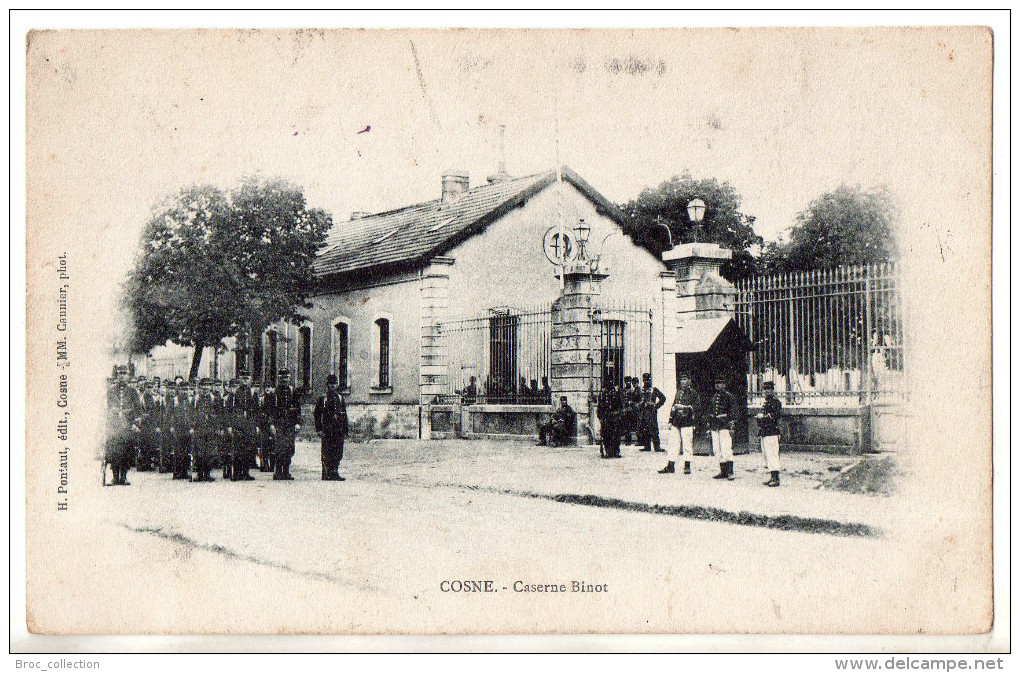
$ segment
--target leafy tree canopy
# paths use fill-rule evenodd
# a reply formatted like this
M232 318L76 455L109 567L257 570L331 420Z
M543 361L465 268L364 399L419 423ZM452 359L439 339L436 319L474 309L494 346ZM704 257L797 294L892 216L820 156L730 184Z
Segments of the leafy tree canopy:
M715 242L733 251L733 259L721 268L722 275L732 281L747 277L755 271L755 261L749 249L762 244L763 240L754 230L755 217L740 212L741 199L729 181L721 182L714 178L695 179L686 169L681 176L674 176L657 187L644 189L637 198L620 206L630 219L630 224L623 228L634 242L659 256L668 248L670 235L674 244L693 242ZM702 223L696 227L690 222L687 210L689 202L697 198L705 202L706 208ZM669 235L664 228L669 227Z
M247 177L229 196L216 187L205 185L185 188L156 207L144 231L141 254L125 285L124 302L133 320L132 352L145 352L168 341L195 348L190 377L196 377L203 347L219 345L224 338L261 329L279 319L297 320L313 285L312 263L333 221L323 210L307 208L302 189L283 181Z
M886 188L876 188L869 190L843 185L813 200L804 211L798 214L796 223L791 232L789 242L771 243L763 250L761 265L767 271L802 271L846 265L879 263L894 260L897 252L893 229L897 209L891 195Z

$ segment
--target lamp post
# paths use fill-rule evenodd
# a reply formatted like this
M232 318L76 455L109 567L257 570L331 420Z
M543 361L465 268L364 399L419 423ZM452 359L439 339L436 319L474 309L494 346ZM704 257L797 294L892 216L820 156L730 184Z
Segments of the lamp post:
M695 243L699 237L700 228L706 209L706 203L697 197L688 203L687 210L690 222L694 225L695 235Z
M587 261L586 250L586 246L590 236L591 228L582 217L575 228L578 244L578 252L577 256L578 260L582 262Z

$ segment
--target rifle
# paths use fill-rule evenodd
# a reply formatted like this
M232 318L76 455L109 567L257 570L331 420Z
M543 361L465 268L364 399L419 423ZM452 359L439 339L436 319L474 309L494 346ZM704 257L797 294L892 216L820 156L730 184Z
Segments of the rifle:
M107 486L106 473L109 462L104 453L102 461L102 486L105 487Z

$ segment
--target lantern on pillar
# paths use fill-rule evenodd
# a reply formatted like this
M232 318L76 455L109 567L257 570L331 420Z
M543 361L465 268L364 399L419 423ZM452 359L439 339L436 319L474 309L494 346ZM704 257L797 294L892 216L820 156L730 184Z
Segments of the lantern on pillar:
M706 205L704 201L696 197L688 203L687 210L690 222L694 225L695 235L695 240L700 237L697 235L700 231L701 225L706 209Z
M584 218L581 218L574 230L576 232L576 236L578 243L578 261L587 261L586 250L586 246L590 237L591 227L585 222Z

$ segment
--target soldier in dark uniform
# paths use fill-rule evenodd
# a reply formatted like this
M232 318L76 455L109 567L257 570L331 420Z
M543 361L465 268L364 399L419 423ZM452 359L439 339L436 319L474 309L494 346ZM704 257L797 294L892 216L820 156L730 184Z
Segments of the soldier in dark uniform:
M107 429L104 462L110 466L113 477L112 485L130 485L127 481L127 473L133 457L132 452L131 424L123 403L124 386L118 385L118 390L116 398L107 410Z
M756 417L762 452L765 459L766 469L770 471L770 479L763 484L769 487L780 487L779 471L780 473L779 456L780 422L782 415L782 405L775 393L775 385L772 381L763 383L765 397L762 410Z
M233 480L234 462L233 424L234 418L234 398L233 389L236 385L236 381L230 381L223 388L222 394L217 390L214 396L214 408L217 412L218 417L217 430L217 439L218 457L224 480Z
M670 411L669 424L675 431L671 430L667 443L668 457L667 466L658 472L665 474L675 472L675 464L681 454L684 458L683 474L691 474L691 462L693 455L693 441L696 422L696 415L701 405L699 396L693 385L689 374L683 374Z
M157 404L158 397L155 391L154 381L144 381L139 390L137 415L136 422L139 428L138 437L138 451L136 465L138 471L150 471L156 466L158 457L158 432L159 424Z
M631 445L633 441L633 436L637 430L638 411L641 398L640 386L636 377L625 377L625 385L621 393L623 408L621 415L621 435L626 445Z
M539 445L563 446L572 442L575 435L577 426L576 413L568 403L566 396L560 396L560 407L554 412L550 421L542 425L539 430Z
M344 442L348 431L348 418L345 402L338 390L338 377L330 373L327 378L327 389L325 394L318 399L314 412L314 422L316 431L321 435L322 480L331 481L345 481L338 471L343 455Z
M231 478L235 481L244 481L255 480L248 472L253 464L253 457L255 452L256 430L253 418L254 404L254 398L249 384L250 380L246 373L242 372L232 395L232 407L231 424L228 430L232 444L231 453L233 462L231 472Z
M271 429L274 435L274 480L293 480L290 471L290 464L295 452L296 440L296 434L300 427L300 404L294 389L290 384L290 375L289 370L284 369L279 371L279 383L274 392L273 423Z
M734 466L732 448L733 410L733 398L726 389L726 379L720 376L715 379L714 385L715 390L709 404L708 411L708 421L712 444L713 453L719 460L720 472L712 478L734 480Z
M610 381L599 393L596 410L596 415L600 422L603 452L601 454L603 458L620 458L620 433L623 426L624 414L622 393L615 381Z
M176 383L169 390L165 405L169 434L171 470L175 480L188 478L188 463L191 450L191 430L188 411L190 406L187 397L186 385L182 383Z
M642 375L642 387L640 391L640 401L638 407L638 419L639 441L642 445L641 451L651 451L653 444L655 452L662 452L657 417L658 410L666 403L666 396L657 388L652 386L651 375L646 373Z
M257 405L255 413L256 438L259 466L261 472L274 472L273 457L273 435L269 428L272 424L274 402L272 391L264 386L259 389L257 397Z
M193 422L194 432L194 440L192 444L192 460L194 473L192 477L192 482L211 482L216 480L210 475L217 452L217 419L215 409L215 400L211 388L211 381L203 378L199 384L200 388L195 400L194 407L195 413Z

